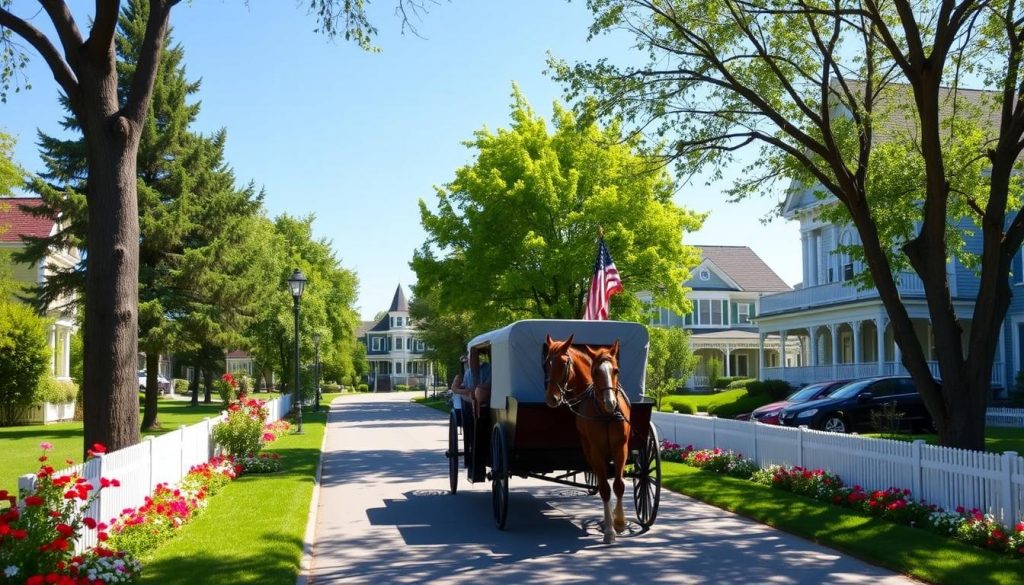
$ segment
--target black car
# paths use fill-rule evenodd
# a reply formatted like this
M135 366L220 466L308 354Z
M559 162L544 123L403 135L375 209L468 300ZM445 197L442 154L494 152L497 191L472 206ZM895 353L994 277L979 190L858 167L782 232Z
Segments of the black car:
M907 377L879 377L855 381L836 390L825 399L791 406L784 409L780 416L781 424L788 426L807 426L811 428L833 432L874 431L871 413L881 411L886 404L895 403L897 411L901 413L900 426L905 429L916 430L931 427L931 418L911 378Z
M823 399L836 390L850 382L850 380L837 380L808 385L792 393L783 400L770 403L756 409L750 414L749 419L764 424L771 424L780 425L780 415L785 408L801 403Z

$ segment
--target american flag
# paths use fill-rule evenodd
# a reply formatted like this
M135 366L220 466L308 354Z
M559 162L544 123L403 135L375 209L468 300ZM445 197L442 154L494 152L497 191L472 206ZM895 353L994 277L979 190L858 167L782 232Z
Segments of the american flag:
M602 237L599 242L596 262L585 309L584 320L607 320L610 298L615 294L624 290L621 279Z

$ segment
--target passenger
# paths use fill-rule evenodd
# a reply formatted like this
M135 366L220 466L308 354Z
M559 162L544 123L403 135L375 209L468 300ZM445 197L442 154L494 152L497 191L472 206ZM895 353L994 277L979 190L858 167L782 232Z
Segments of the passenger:
M491 366L489 353L482 352L476 357L479 361L478 373L479 383L473 386L472 390L476 415L479 417L481 405L485 405L489 406L491 393Z

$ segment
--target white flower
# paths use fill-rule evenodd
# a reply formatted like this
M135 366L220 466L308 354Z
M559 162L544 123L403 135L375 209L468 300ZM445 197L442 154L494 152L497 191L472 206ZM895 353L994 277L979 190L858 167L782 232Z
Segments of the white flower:
M13 577L18 574L19 570L17 566L12 565L4 568L4 575L8 578Z

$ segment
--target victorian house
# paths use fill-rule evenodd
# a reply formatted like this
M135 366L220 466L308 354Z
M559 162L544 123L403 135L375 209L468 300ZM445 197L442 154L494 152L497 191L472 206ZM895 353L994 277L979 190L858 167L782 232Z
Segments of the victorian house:
M15 197L11 198L0 198L0 261L9 264L13 280L27 289L44 283L53 272L54 268L73 268L80 262L78 250L51 250L43 260L30 264L14 262L10 255L25 249L23 237L43 238L55 235L60 225L50 218L34 216L27 210L43 204L39 197ZM76 311L73 299L60 299L52 304L45 313L48 318L48 341L51 351L50 374L59 379L70 379L71 347L72 338L77 330Z
M797 361L799 357L794 346L784 347L778 336L759 336L755 319L761 314L763 295L791 289L753 250L745 246L698 246L703 260L683 285L691 290L687 295L692 305L691 313L679 315L666 308L658 308L651 325L684 328L690 331L690 345L699 360L697 370L687 384L691 389L709 386L709 366L713 359L721 365L721 376L760 377L762 367ZM641 298L650 299L649 295L641 293Z
M413 387L430 383L434 377L432 363L424 357L425 345L418 337L415 325L409 316L409 307L403 288L398 285L391 304L386 313L376 321L365 322L359 334L360 341L366 345L370 373L368 377L370 388L375 391L388 391L401 384Z
M851 280L867 268L844 252L849 246L856 247L861 242L853 225L838 225L823 218L822 209L837 203L832 196L822 196L820 187L795 184L791 187L783 206L783 217L800 223L803 282L793 290L763 297L757 321L759 333L763 339L776 338L788 353L795 347L799 357L795 362L773 363L766 356L761 378L785 379L795 386L826 380L889 375L907 375L887 315L875 288L858 288ZM1024 301L1021 259L1019 252L1012 264L1013 296L997 352L991 382L1000 393L1021 369L1024 333ZM912 271L896 274L899 293L912 320L934 376L939 377L933 338L922 282ZM948 282L956 313L964 329L963 339L968 339L979 282L975 273L953 256L946 265ZM915 124L900 118L901 108L891 108L881 139L915 139ZM979 107L984 103L984 91L958 90L958 98ZM964 231L967 251L980 251L980 232L968 229Z

